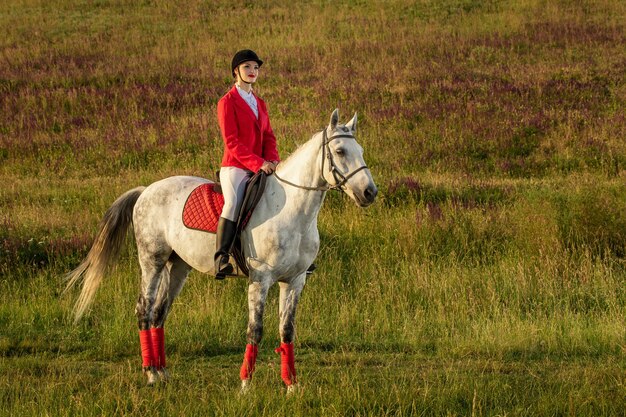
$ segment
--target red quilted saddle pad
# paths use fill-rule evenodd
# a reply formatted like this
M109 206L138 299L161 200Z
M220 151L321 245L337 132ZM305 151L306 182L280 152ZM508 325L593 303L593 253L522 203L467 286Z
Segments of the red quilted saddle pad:
M208 183L199 186L192 191L185 203L182 216L184 225L189 228L214 233L216 233L218 221L221 214L224 203L223 195L214 191L214 183Z

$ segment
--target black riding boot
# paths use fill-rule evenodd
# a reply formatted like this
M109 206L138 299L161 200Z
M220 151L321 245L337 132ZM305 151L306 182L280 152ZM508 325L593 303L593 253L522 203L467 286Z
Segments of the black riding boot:
M215 270L215 278L221 280L225 278L226 276L235 274L233 265L229 263L229 256L236 234L237 223L222 217L220 217L218 223L216 237Z

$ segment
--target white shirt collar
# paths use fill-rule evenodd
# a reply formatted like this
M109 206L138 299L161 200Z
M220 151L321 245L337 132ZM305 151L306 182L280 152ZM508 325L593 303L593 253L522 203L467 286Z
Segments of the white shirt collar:
M249 97L253 95L253 92L252 87L250 91L251 92L247 92L240 87L239 85L235 84L238 91L242 97Z
M251 89L251 92L249 93L242 89L237 85L236 85L238 92L251 109L256 117L258 118L259 117L258 112L258 106L256 98Z

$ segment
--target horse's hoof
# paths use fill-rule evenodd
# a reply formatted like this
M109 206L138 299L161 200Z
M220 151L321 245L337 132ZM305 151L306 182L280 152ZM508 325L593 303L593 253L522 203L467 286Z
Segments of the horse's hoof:
M244 395L250 392L251 388L251 379L241 380L241 385L240 394L243 395Z
M166 368L162 368L158 370L157 369L157 373L159 378L161 382L167 383L169 380L169 373Z
M160 375L160 371L157 371L155 367L149 366L147 367L143 367L143 372L147 379L147 384L148 386L152 386L159 382Z
M302 388L297 384L293 384L288 386L287 387L287 395L293 395L302 391Z
M147 385L150 386L154 386L158 381L158 377L156 373L152 371L146 371L147 381Z

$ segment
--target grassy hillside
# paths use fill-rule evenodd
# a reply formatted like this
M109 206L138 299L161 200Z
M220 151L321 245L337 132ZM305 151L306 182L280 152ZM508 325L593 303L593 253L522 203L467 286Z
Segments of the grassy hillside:
M0 415L322 415L326 416L483 415L624 415L626 392L626 3L618 1L478 1L474 0L261 2L237 1L8 1L0 4L0 377ZM253 48L265 61L256 92L266 100L283 157L328 123L332 109L339 107L343 122L359 113L359 139L380 191L378 203L362 211L345 196L329 193L319 219L322 243L317 270L305 288L298 315L297 364L303 390L287 400L279 378L276 288L270 295L254 393L238 397L238 370L245 346L246 280L219 282L194 271L169 317L166 339L172 383L155 389L144 387L134 313L139 271L131 238L119 266L102 286L89 316L73 327L69 316L73 299L60 296L59 276L75 267L85 255L103 212L122 191L172 175L187 174L212 177L219 167L222 145L216 120L216 102L230 88L230 60L236 49Z

